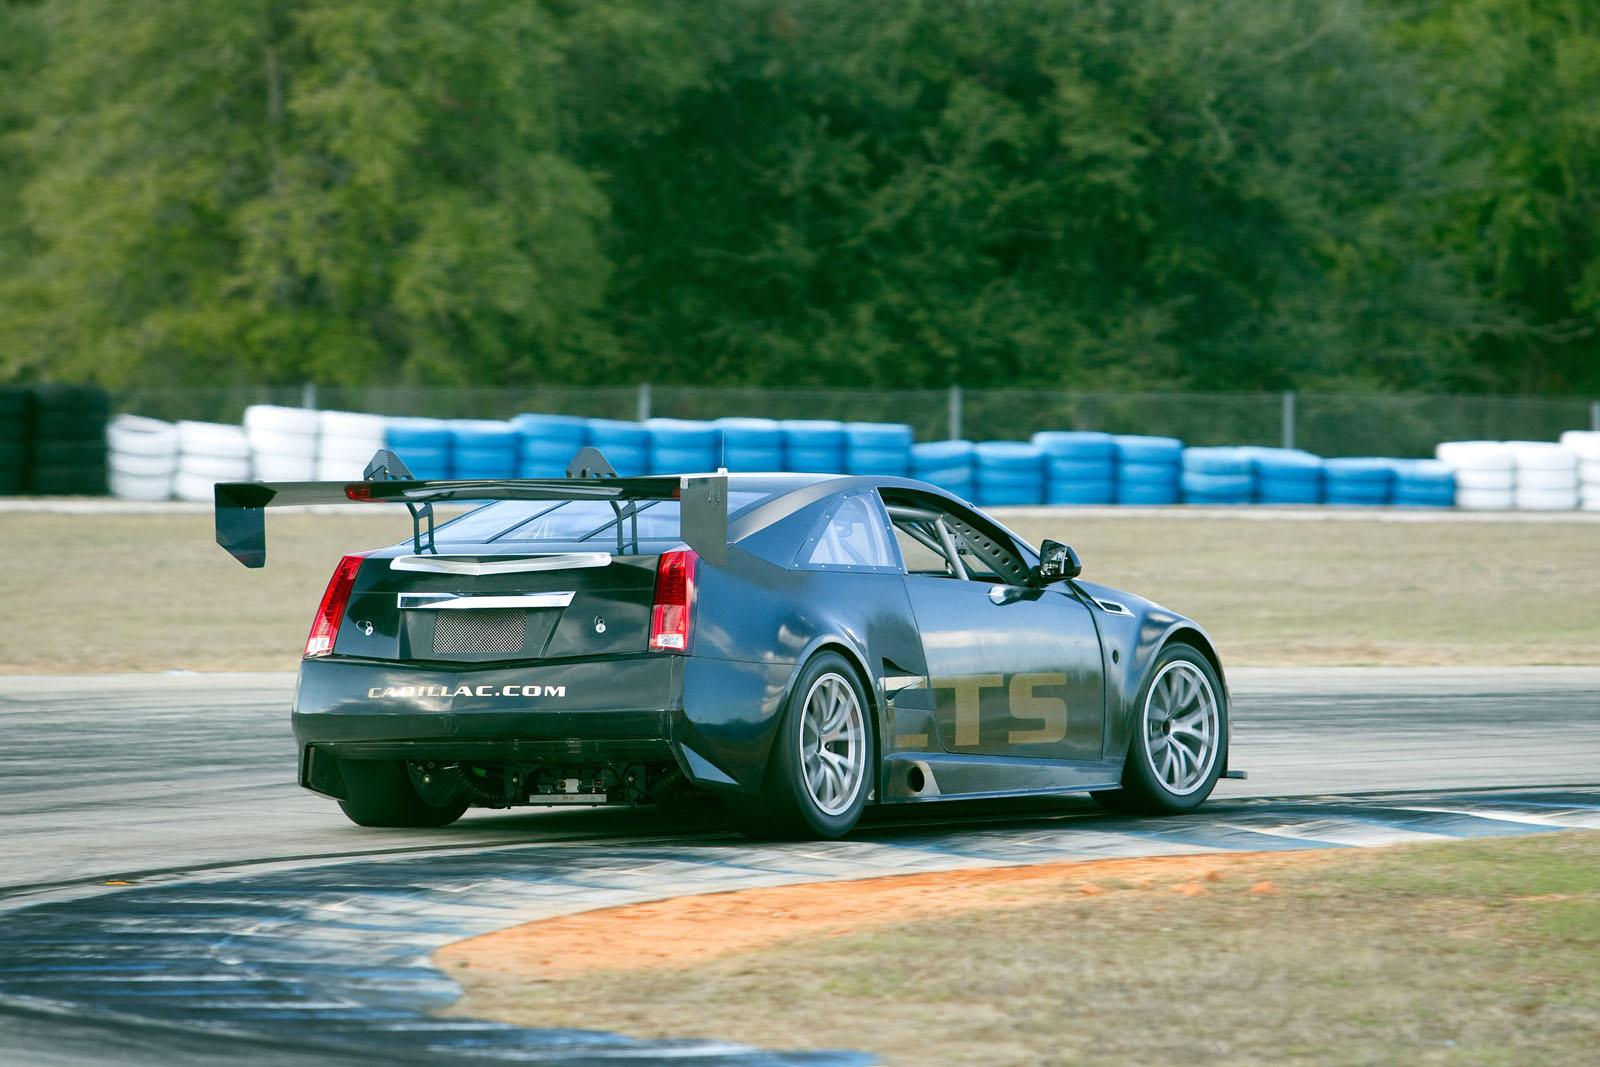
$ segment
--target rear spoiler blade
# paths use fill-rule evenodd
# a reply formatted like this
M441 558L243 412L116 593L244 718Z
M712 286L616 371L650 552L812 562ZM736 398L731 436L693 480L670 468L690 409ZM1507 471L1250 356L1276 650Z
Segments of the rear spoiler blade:
M546 479L440 480L398 480L342 482L275 482L217 483L214 488L216 542L248 568L261 568L266 562L265 512L268 508L293 506L396 503L415 507L453 501L529 500L534 501L602 500L621 504L631 501L680 499L682 531L686 543L710 563L725 562L727 550L727 477L721 474L708 476L668 476Z

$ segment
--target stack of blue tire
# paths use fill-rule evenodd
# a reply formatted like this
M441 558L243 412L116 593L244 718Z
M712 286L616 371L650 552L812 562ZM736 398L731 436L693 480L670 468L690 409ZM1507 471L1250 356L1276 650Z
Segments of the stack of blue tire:
M771 472L784 470L783 445L783 433L778 422L770 419L729 417L716 420L715 425L721 434L721 455L719 465L735 472Z
M1341 458L1324 460L1324 502L1331 505L1362 505L1375 506L1389 504L1393 496L1394 476L1392 461L1382 459L1360 458Z
M1123 435L1112 438L1116 462L1116 503L1124 505L1170 505L1180 501L1183 445L1177 438L1133 435Z
M654 418L644 424L650 435L650 471L655 474L676 474L714 471L717 467L720 459L720 433L714 425L704 421Z
M1391 463L1394 476L1392 501L1396 506L1415 507L1453 507L1455 503L1455 474L1453 468L1439 460L1396 460Z
M1249 450L1235 447L1193 447L1183 451L1181 483L1185 502L1193 504L1246 504L1252 501L1254 494L1254 464Z
M1040 503L1044 498L1045 470L1045 455L1036 445L1020 441L988 441L975 445L977 503L983 506L1028 505Z
M906 476L910 470L914 436L911 426L903 424L852 422L844 425L847 446L846 469L848 473L859 475Z
M453 477L463 479L495 479L516 477L520 466L522 443L521 434L511 422L488 420L462 420L449 422L452 437Z
M385 428L386 447L395 453L412 473L419 479L447 479L453 476L453 436L449 423L441 420L421 418L395 418L389 420Z
M935 485L965 500L971 500L976 496L974 463L976 447L970 442L962 439L914 444L911 451L912 477Z
M645 475L651 472L651 432L638 422L604 419L588 419L585 425L588 443L599 450L617 473L623 477Z
M812 473L841 473L845 472L847 436L843 423L832 420L784 420L779 424L783 435L785 468L789 471Z
M580 417L536 414L522 414L511 420L521 437L518 477L527 478L558 478L564 476L568 465L587 441L586 421Z
M1324 461L1319 457L1302 450L1275 448L1249 448L1249 452L1254 463L1256 479L1256 499L1259 503L1273 505L1316 504L1322 502Z
M1111 435L1099 432L1040 431L1032 436L1032 444L1045 456L1045 501L1051 504L1110 504L1115 497L1115 452Z

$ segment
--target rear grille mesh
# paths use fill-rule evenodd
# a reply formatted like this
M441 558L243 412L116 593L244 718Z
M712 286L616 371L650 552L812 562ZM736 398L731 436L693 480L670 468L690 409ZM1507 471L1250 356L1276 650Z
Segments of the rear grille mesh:
M525 640L525 611L514 610L451 610L437 612L433 641L433 652L445 654L474 654L517 653L523 651Z

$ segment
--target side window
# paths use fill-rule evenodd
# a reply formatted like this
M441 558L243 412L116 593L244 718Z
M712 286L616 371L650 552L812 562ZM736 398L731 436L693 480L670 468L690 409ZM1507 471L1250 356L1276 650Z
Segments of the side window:
M854 495L844 499L827 521L805 559L809 566L869 567L898 569L879 513L863 495Z
M992 582L1005 582L990 561L978 553L966 532L958 529L951 532L963 565L969 579Z
M945 554L935 547L934 534L927 524L913 525L896 519L894 529L897 543L908 573L942 577L952 577L953 573ZM916 535L910 531L916 528Z
M994 584L1028 584L1029 568L1010 546L973 525L957 512L949 511L918 498L901 499L889 498L886 503L900 551L909 574L963 579Z

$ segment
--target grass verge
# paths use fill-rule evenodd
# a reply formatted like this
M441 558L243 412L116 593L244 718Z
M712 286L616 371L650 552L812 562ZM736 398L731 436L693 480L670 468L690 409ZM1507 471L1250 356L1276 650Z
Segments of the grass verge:
M537 952L523 956L522 974L474 966L474 955L446 950L439 960L467 992L452 1013L534 1026L581 1026L649 1036L709 1036L777 1048L857 1048L901 1064L1105 1064L1197 1062L1341 1064L1590 1064L1600 1027L1600 832L1582 832L1320 854L1314 862L1283 853L1198 871L1192 858L1139 876L1079 866L1079 873L948 889L968 896L968 908L916 917L903 895L882 901L899 922L831 936L809 924L817 910L863 900L863 885L845 882L791 914L798 937L680 966L607 967L550 978L538 974ZM653 930L647 922L608 932L648 951ZM713 911L732 909L740 893L699 899Z
M1083 553L1088 578L1155 598L1210 628L1228 664L1600 664L1600 526L1580 523L1523 524L1328 522L1215 519L1088 518L1065 513L1059 519L1019 522L1019 534L1069 541ZM5 590L15 609L0 620L0 673L184 669L293 670L312 614L334 564L342 553L396 542L409 534L409 520L397 510L378 513L272 515L267 569L247 572L213 544L209 515L71 515L0 513L0 542L7 550Z

